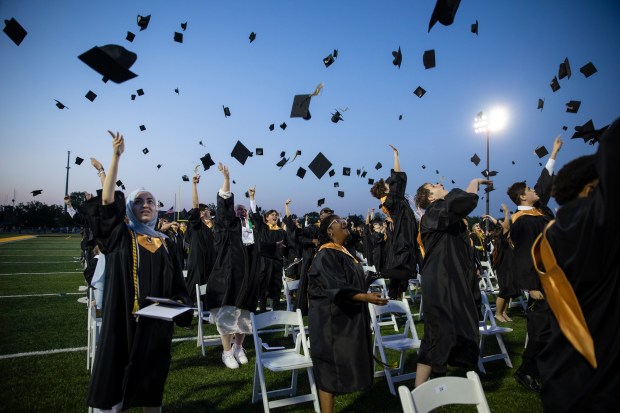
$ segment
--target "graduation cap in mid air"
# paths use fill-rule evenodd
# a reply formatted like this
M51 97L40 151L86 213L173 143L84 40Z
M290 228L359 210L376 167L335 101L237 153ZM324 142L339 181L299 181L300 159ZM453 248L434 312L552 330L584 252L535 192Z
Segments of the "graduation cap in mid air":
M89 90L85 96L88 100L92 102L96 99L97 95L93 92Z
M590 62L580 68L580 72L587 78L597 72L597 70L595 66L594 66L592 62Z
M400 46L399 47L397 51L392 51L392 54L394 58L393 61L393 65L398 66L399 69L401 67L402 59L402 52Z
M77 57L87 65L102 75L105 81L109 79L116 83L120 83L136 77L137 75L128 69L135 63L137 58L136 54L118 45L111 44L100 47L96 46Z
M164 206L163 202L159 201L158 202L158 208L163 208Z
M367 171L363 171L361 175L360 174L361 178L365 178L367 174Z
M478 35L478 20L476 20L475 23L471 24L471 33Z
M420 98L422 98L425 94L426 92L425 88L424 90L421 86L418 86L414 91L413 93Z
M302 168L304 167L299 167L296 174L299 178L303 179L306 173L306 169Z
M187 28L187 21L185 22L180 24L181 27L184 32Z
M563 128L562 129L565 131L569 130L567 129L569 128L565 125L561 127Z
M126 40L130 42L134 42L133 41L135 38L135 34L129 31L128 31L126 36Z
M403 115L402 114L398 116L400 117L397 119L402 120L403 119Z
M538 102L537 109L540 109L542 112L544 105L544 99L540 99L539 97Z
M554 77L551 82L550 85L551 88L553 92L555 92L560 89L560 86L557 77Z
M162 166L162 164L157 164L157 169L159 170Z
M537 158L542 158L548 154L549 153L545 146L540 146L536 148L534 152L539 157Z
M132 93L131 98L132 101L136 99L136 95L134 93L133 95Z
M382 166L381 162L377 162L376 166L375 164L375 169L378 170L382 168Z
M323 205L324 205L325 201L325 198L322 198L317 201L317 206L320 207Z
M179 88L175 88L174 91L176 94L179 94Z
M477 154L474 154L470 159L470 161L476 165L477 167L480 162L480 159Z
M285 166L288 161L288 159L284 157L281 157L280 161L275 165L277 166L281 169Z
M374 179L370 178L368 180L368 184L371 185L375 184L374 183Z
M179 43L183 43L183 33L175 32L174 33L174 38L173 36L174 41Z
M331 168L332 164L320 151L308 166L308 167L315 175L320 180L324 174ZM334 176L330 172L330 176Z
M332 113L331 120L334 123L338 123L336 122L342 121L344 120L340 112L336 110L335 113Z
M489 171L486 169L482 171L482 175L487 178L492 177L497 175L499 173L496 171Z
M435 57L435 51L436 50L432 49L424 52L423 57L423 62L425 69L428 69L433 68L436 66Z
M237 142L231 153L231 156L238 160L243 166L247 160L248 157L252 156L252 152L245 146L239 141L237 141Z
M590 143L592 145L598 142L601 136L609 127L609 125L597 130L594 126L593 122L591 119L584 124L580 126L575 126L575 132L571 138L572 139L580 138L584 140L584 142Z
M189 178L187 175L183 175L182 178L183 181L185 182L189 182L190 179Z
M269 126L269 130L272 131L275 129L275 124L270 124Z
M331 169L328 174L331 178L332 177L335 175L335 170L333 169Z
M257 148L256 147L255 152L257 156L262 156L264 152L263 149L264 148Z
M570 64L568 58L565 58L564 62L559 65L558 76L560 80L564 78L564 77L568 77L569 80L571 76L571 71Z
M81 165L84 160L84 159L78 156L78 157L75 158L75 164L80 165Z
M343 167L343 171L342 172L343 176L350 176L351 170L349 167Z
M41 194L44 191L42 190L34 190L32 191L31 192L32 196L34 197Z
M140 31L146 30L148 26L150 21L151 15L145 16L138 15L137 18L137 24L139 28L140 26Z
M280 127L282 130L286 130L287 126L287 125L284 121L281 125L280 123Z
M145 131L146 129L145 125L140 125L139 127L140 131Z
M136 91L136 92L138 96L143 96L145 94L143 89L141 88Z
M345 194L344 191L338 191L338 196L342 198L346 195Z
M433 11L429 24L428 33L432 28L436 22L438 22L445 26L449 26L453 23L455 15L458 9L461 0L438 0Z
M496 189L493 184L494 183L491 183L487 185L484 189L485 193L488 193L495 190Z
M232 115L231 114L229 107L223 106L223 111L226 118Z
M9 20L5 20L5 27L3 30L6 35L18 46L19 46L26 36L27 32L13 17Z
M572 100L567 103L566 104L566 112L576 114L578 111L580 107L581 103L581 101L576 101Z
M208 170L211 166L215 165L215 163L212 159L210 154L208 153L201 157L200 159L203 166L203 170L205 171Z
M328 56L323 59L323 62L326 68L327 68L332 65L335 61L336 56L334 54L330 53ZM337 50L333 51L336 52L336 51Z
M255 32L251 32L249 36L250 43L252 43L256 38L256 34Z
M149 152L148 148L145 147L142 151L145 155L149 153Z
M324 86L323 83L319 83L312 94L296 95L294 96L294 100L292 105L290 117L292 118L299 117L303 118L305 120L311 119L311 115L309 109L310 102L313 96L318 96Z
M66 108L69 109L69 108L59 101L55 99L56 104L55 104L57 108L61 109L61 110Z
M117 180L116 182L116 186L118 187L122 187L123 186L123 182L121 180Z

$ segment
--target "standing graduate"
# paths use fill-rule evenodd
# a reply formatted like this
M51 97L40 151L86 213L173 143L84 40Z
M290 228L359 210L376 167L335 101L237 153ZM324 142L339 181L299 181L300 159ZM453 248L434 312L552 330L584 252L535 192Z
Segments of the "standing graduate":
M250 314L256 308L255 293L255 278L248 260L247 252L242 241L241 221L236 215L234 204L234 196L230 190L230 180L228 168L219 162L218 168L224 179L223 184L217 195L217 207L215 221L213 229L216 257L209 279L209 283L206 293L207 306L215 323L223 345L222 361L228 368L235 369L241 364L247 364L248 360L242 345L245 335L252 333Z
M197 186L200 180L200 175L196 173L192 179L192 204L193 208L189 211L188 229L187 238L189 245L189 251L187 263L187 276L186 283L190 296L194 297L196 289L196 285L203 285L207 283L210 274L215 260L215 249L213 233L213 223L210 210L205 204L200 204L198 195ZM198 297L193 301L196 303Z
M308 274L309 282L309 314L308 325L310 333L311 353L322 413L331 413L334 409L334 394L346 393L367 390L372 385L373 375L373 344L370 327L368 304L385 305L389 301L381 297L381 293L367 293L367 285L361 264L344 246L345 241L349 236L347 221L337 215L329 214L322 219L320 225L320 246Z
M157 201L151 193L143 189L133 191L126 200L121 192L114 192L120 157L124 150L124 140L120 134L109 132L113 137L113 154L108 175L105 180L102 196L93 198L86 204L90 225L100 250L106 255L106 280L103 298L105 306L102 323L101 333L88 392L88 406L115 412L135 407L144 407L144 412L159 412L163 397L164 387L170 365L173 322L134 315L139 309L151 304L145 300L147 296L163 297L191 304L183 279L182 270L179 263L167 249L164 235L154 230L157 219ZM175 321L181 326L191 325L192 312L186 312ZM129 223L124 222L126 216Z
M382 276L390 279L389 296L393 299L399 297L406 288L407 280L417 275L417 243L418 225L413 211L405 195L407 183L407 174L401 171L398 151L394 146L390 145L393 150L394 160L394 166L391 172L391 176L385 181L381 179L373 185L370 191L374 197L381 200L381 207L384 213L391 219L385 248L386 254L385 264L382 269Z
M476 208L479 199L477 193L481 184L490 184L489 180L473 179L465 191L453 188L449 193L441 184L424 183L417 191L415 199L418 207L426 210L420 221L421 241L425 252L424 263L421 273L424 308L424 333L419 351L415 387L426 381L432 373L445 374L447 364L458 366L474 366L478 363L479 351L478 339L479 335L478 321L479 315L474 295L478 290L477 281L474 276L474 266L467 226L464 218Z
M541 387L539 370L536 359L549 337L549 324L551 312L544 298L544 293L533 264L531 252L534 241L542 232L545 227L554 217L553 213L547 206L551 193L553 178L553 171L557 154L562 146L562 139L558 136L554 141L551 155L534 188L527 187L525 182L517 182L510 186L507 193L511 199L517 206L517 212L512 215L512 223L510 231L510 237L514 246L514 261L516 286L521 289L530 291L527 306L527 323L528 343L522 357L522 364L514 374L515 380L527 389L539 393Z
M570 309L576 312L579 306L593 345L594 361L591 353L588 359L577 351L574 344L569 341L552 300L552 294L557 292L547 288L545 292L555 316L551 318L551 335L539 357L539 365L542 381L542 400L545 412L618 412L618 399L620 392L620 331L617 327L620 316L620 223L618 190L620 182L620 119L617 119L600 139L600 145L595 155L582 157L568 163L559 172L554 183L553 195L560 207L555 222L547 227L545 237L538 238L534 247L534 255L541 256L543 243L548 243L563 277L568 280L579 304ZM548 266L538 276L557 278L552 273L554 268ZM587 341L584 334L579 336L577 344L584 345ZM560 291L562 299L569 295L567 291Z

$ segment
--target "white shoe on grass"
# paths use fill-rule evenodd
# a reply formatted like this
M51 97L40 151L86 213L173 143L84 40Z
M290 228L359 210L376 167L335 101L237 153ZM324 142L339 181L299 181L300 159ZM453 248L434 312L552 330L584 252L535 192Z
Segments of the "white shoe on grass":
M227 367L231 369L235 369L239 368L239 364L238 363L235 359L232 349L231 350L222 352L222 360L223 362L226 366Z
M247 355L246 357L245 351L242 346L237 346L237 345L233 343L232 348L232 350L234 357L239 364L247 364L248 362Z

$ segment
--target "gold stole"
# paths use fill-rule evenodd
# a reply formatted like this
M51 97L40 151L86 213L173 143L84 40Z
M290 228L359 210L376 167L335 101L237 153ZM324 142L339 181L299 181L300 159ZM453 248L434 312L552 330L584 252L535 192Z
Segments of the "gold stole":
M138 300L139 292L139 280L138 276L139 268L138 250L137 246L138 244L152 253L156 252L163 244L164 246L162 239L141 234L136 235L135 231L130 230L132 245L132 278L134 289L134 300L132 314L135 314L139 309L139 304Z
M383 205L386 199L387 199L387 195L380 198L381 204L381 209L383 213L389 217L390 217L390 213L389 212Z
M425 258L425 251L422 240L421 235L421 218L419 223L418 221L418 229L417 242L420 248L422 258Z
M281 228L276 224L267 224L269 228L269 230L280 230Z
M532 248L532 256L537 273L544 289L545 297L557 320L562 333L571 344L589 363L593 368L597 368L597 362L595 357L594 344L579 303L573 289L561 267L559 266L546 236L547 230L555 223L554 219L547 226L542 234L537 237Z
M329 243L323 244L319 249L319 251L327 248L328 249L332 249L337 250L347 255L353 259L357 265L358 261L353 255L351 255L349 251L341 245L331 242Z
M544 216L544 215L539 209L535 208L534 209L526 210L520 210L513 214L511 218L512 220L513 225L519 217L526 215L535 216Z

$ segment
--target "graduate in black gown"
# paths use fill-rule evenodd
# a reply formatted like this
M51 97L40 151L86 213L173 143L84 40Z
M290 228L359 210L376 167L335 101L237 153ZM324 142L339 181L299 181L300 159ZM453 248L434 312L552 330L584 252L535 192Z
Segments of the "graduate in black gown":
M134 315L139 309L150 304L145 298L151 296L168 298L191 304L178 260L166 249L165 236L154 229L157 221L157 201L151 193L143 189L134 191L126 201L121 192L114 192L119 160L124 150L124 141L122 135L109 133L113 136L113 154L101 197L92 198L86 205L91 228L98 246L106 256L106 279L104 295L105 310L103 314L101 333L88 392L88 405L100 409L125 410L134 407L144 407L144 412L158 412L162 403L164 388L170 364L173 322ZM186 312L175 321L181 325L190 325L192 317L192 312ZM127 215L128 225L123 221Z
M343 246L349 234L346 220L332 214L323 218L320 225L320 246L309 271L309 323L311 354L322 413L331 413L334 409L334 395L339 394L366 390L370 388L374 376L372 355L373 351L368 304L386 305L388 300L381 298L381 293L367 293L367 286L361 263Z
M585 358L569 343L560 329L554 316L551 320L551 335L539 357L539 365L542 381L542 402L546 412L617 412L620 393L620 330L617 326L620 319L620 222L618 190L620 182L620 119L617 119L600 139L600 145L595 155L579 158L567 164L559 172L552 192L560 207L554 224L547 229L546 236L557 261L573 289L580 306L593 341L597 368L592 367Z
M390 278L389 296L393 299L399 297L406 288L408 279L416 277L417 273L417 243L418 225L413 211L408 200L404 197L407 184L407 174L401 171L398 152L394 146L390 145L393 149L394 161L394 167L391 172L391 176L386 180L381 179L372 186L371 193L374 197L381 200L381 207L384 213L391 219L385 248L386 254L385 263L381 272L383 277Z
M196 285L203 285L207 283L210 274L215 260L215 249L213 233L213 223L210 210L205 204L200 204L198 195L197 186L200 180L200 176L196 173L192 180L192 204L193 208L189 211L187 238L189 245L189 252L187 262L187 275L186 284L191 297L194 297L194 302L198 299L195 297Z
M363 236L365 255L370 266L374 266L377 274L382 271L385 259L386 251L386 240L385 227L383 221L378 218L372 219L373 214L369 211L363 230Z
M534 188L527 187L525 182L517 182L510 186L507 192L512 201L517 205L517 212L512 215L512 223L510 231L510 237L514 247L514 261L516 286L521 289L529 291L529 296L527 310L527 323L528 343L522 357L522 364L514 373L515 380L527 389L536 392L540 392L540 375L536 360L537 356L549 337L549 323L551 316L550 309L544 299L544 293L536 272L531 255L531 248L536 238L540 235L547 224L554 218L554 214L547 205L551 195L555 159L562 145L562 139L558 136L554 141L550 158L544 168Z
M465 191L453 188L449 193L441 184L424 183L416 192L416 205L425 211L420 223L421 240L425 254L421 274L424 309L424 333L419 351L416 378L416 386L425 382L433 372L439 374L445 373L447 363L456 366L474 366L478 363L479 349L478 308L475 299L475 294L479 289L474 274L474 266L467 226L463 219L476 208L479 199L477 193L481 184L487 184L491 182L480 179L473 179Z

